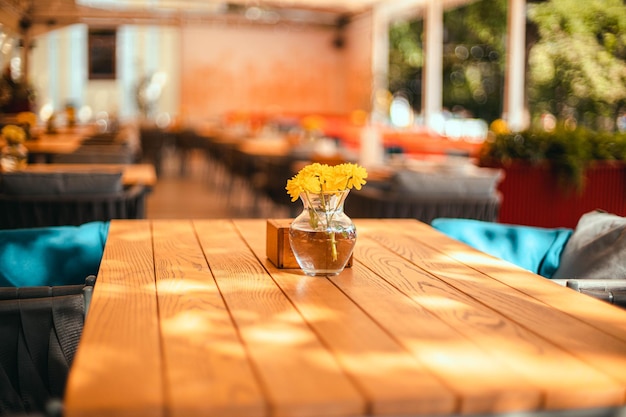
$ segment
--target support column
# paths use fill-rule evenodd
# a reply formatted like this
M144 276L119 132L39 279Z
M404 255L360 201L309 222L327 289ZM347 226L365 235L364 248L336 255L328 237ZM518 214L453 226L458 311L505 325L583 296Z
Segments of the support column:
M375 118L379 117L382 113L381 104L377 102L377 92L384 92L388 91L389 49L389 26L392 19L402 16L419 14L415 10L421 10L427 0L387 0L373 6L372 27L372 92L371 111ZM384 109L386 119L388 116L388 108ZM435 0L436 3L442 0Z
M30 58L31 46L32 40L30 34L30 30L26 29L23 33L22 38L22 54L21 58L22 62L22 71L21 78L23 82L29 82L30 68Z
M503 119L507 121L510 129L514 131L519 131L525 129L528 125L525 108L525 54L526 20L526 0L509 0L508 5L508 29L507 46L504 101Z
M388 71L389 49L389 17L387 11L383 8L374 8L372 16L372 43L371 74L372 78L371 101L371 116L373 122L383 122L387 116L386 109L382 108L379 98L379 94L384 91L388 91Z
M422 110L425 125L429 128L439 131L442 129L439 122L442 111L442 90L443 52L443 8L441 0L430 0L426 6L426 10L424 22L425 28L424 61Z

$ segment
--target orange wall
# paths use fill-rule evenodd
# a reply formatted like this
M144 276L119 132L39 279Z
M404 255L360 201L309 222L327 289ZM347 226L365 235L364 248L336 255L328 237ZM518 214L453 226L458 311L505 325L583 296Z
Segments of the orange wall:
M294 26L229 26L216 24L208 26L192 25L182 29L181 44L181 115L183 119L193 121L221 115L228 112L261 112L345 114L353 110L369 105L371 82L369 78L370 68L369 57L371 45L362 22L355 37L351 28L346 35L347 45L339 50L333 46L334 30L314 27L298 28Z
M332 45L337 32L332 28L280 24L274 25L246 25L239 23L187 23L181 27L162 27L121 25L118 32L118 80L88 80L86 68L79 63L86 62L87 40L87 25L80 24L44 33L36 39L38 47L31 50L29 77L36 88L38 108L48 103L57 111L68 101L91 108L94 114L100 111L114 112L124 119L134 119L140 115L136 104L135 90L140 78L158 70L168 77L154 114L168 114L182 121L194 121L223 115L230 112L345 115L355 110L370 110L372 82L371 69L372 41L371 14L366 13L355 18L344 30L344 47L339 49Z
M372 67L372 45L373 47L372 16L370 12L354 19L348 27L346 34L346 47L345 51L346 55L346 103L350 110L354 110L358 109L363 110L370 111L371 107L371 99L373 86Z

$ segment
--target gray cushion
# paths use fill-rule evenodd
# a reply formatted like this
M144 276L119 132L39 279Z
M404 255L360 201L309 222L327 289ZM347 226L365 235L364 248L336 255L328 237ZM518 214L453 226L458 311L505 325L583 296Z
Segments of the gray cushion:
M582 215L562 253L560 265L552 277L558 279L588 278L601 279L626 279L626 218L598 210Z
M4 173L2 176L2 192L6 194L15 195L51 195L116 193L123 190L122 177L122 172L31 172L20 171L16 172Z

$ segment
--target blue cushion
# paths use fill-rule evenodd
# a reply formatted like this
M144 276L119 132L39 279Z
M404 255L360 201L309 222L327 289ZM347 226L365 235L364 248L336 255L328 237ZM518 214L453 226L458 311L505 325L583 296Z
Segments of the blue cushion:
M76 226L61 226L20 229L0 230L0 286L22 287L29 286L48 286L82 284L87 276L98 272L109 228L109 222L98 221Z
M551 278L559 266L562 251L574 230L566 228L546 228L518 225L503 224L469 219L461 219L439 218L432 221L431 226L449 236L491 255L510 262L547 278Z

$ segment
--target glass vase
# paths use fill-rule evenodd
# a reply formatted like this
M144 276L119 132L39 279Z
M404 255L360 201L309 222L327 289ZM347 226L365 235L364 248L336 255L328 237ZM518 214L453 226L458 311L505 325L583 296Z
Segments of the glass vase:
M16 144L6 144L0 151L0 171L5 172L19 171L26 167L28 160L28 149L21 142Z
M339 274L345 267L352 254L356 242L357 234L355 225L352 221L344 212L344 202L350 190L338 192L314 194L310 193L303 193L299 196L303 204L303 210L290 225L289 234L289 242L298 264L307 276L333 276Z

